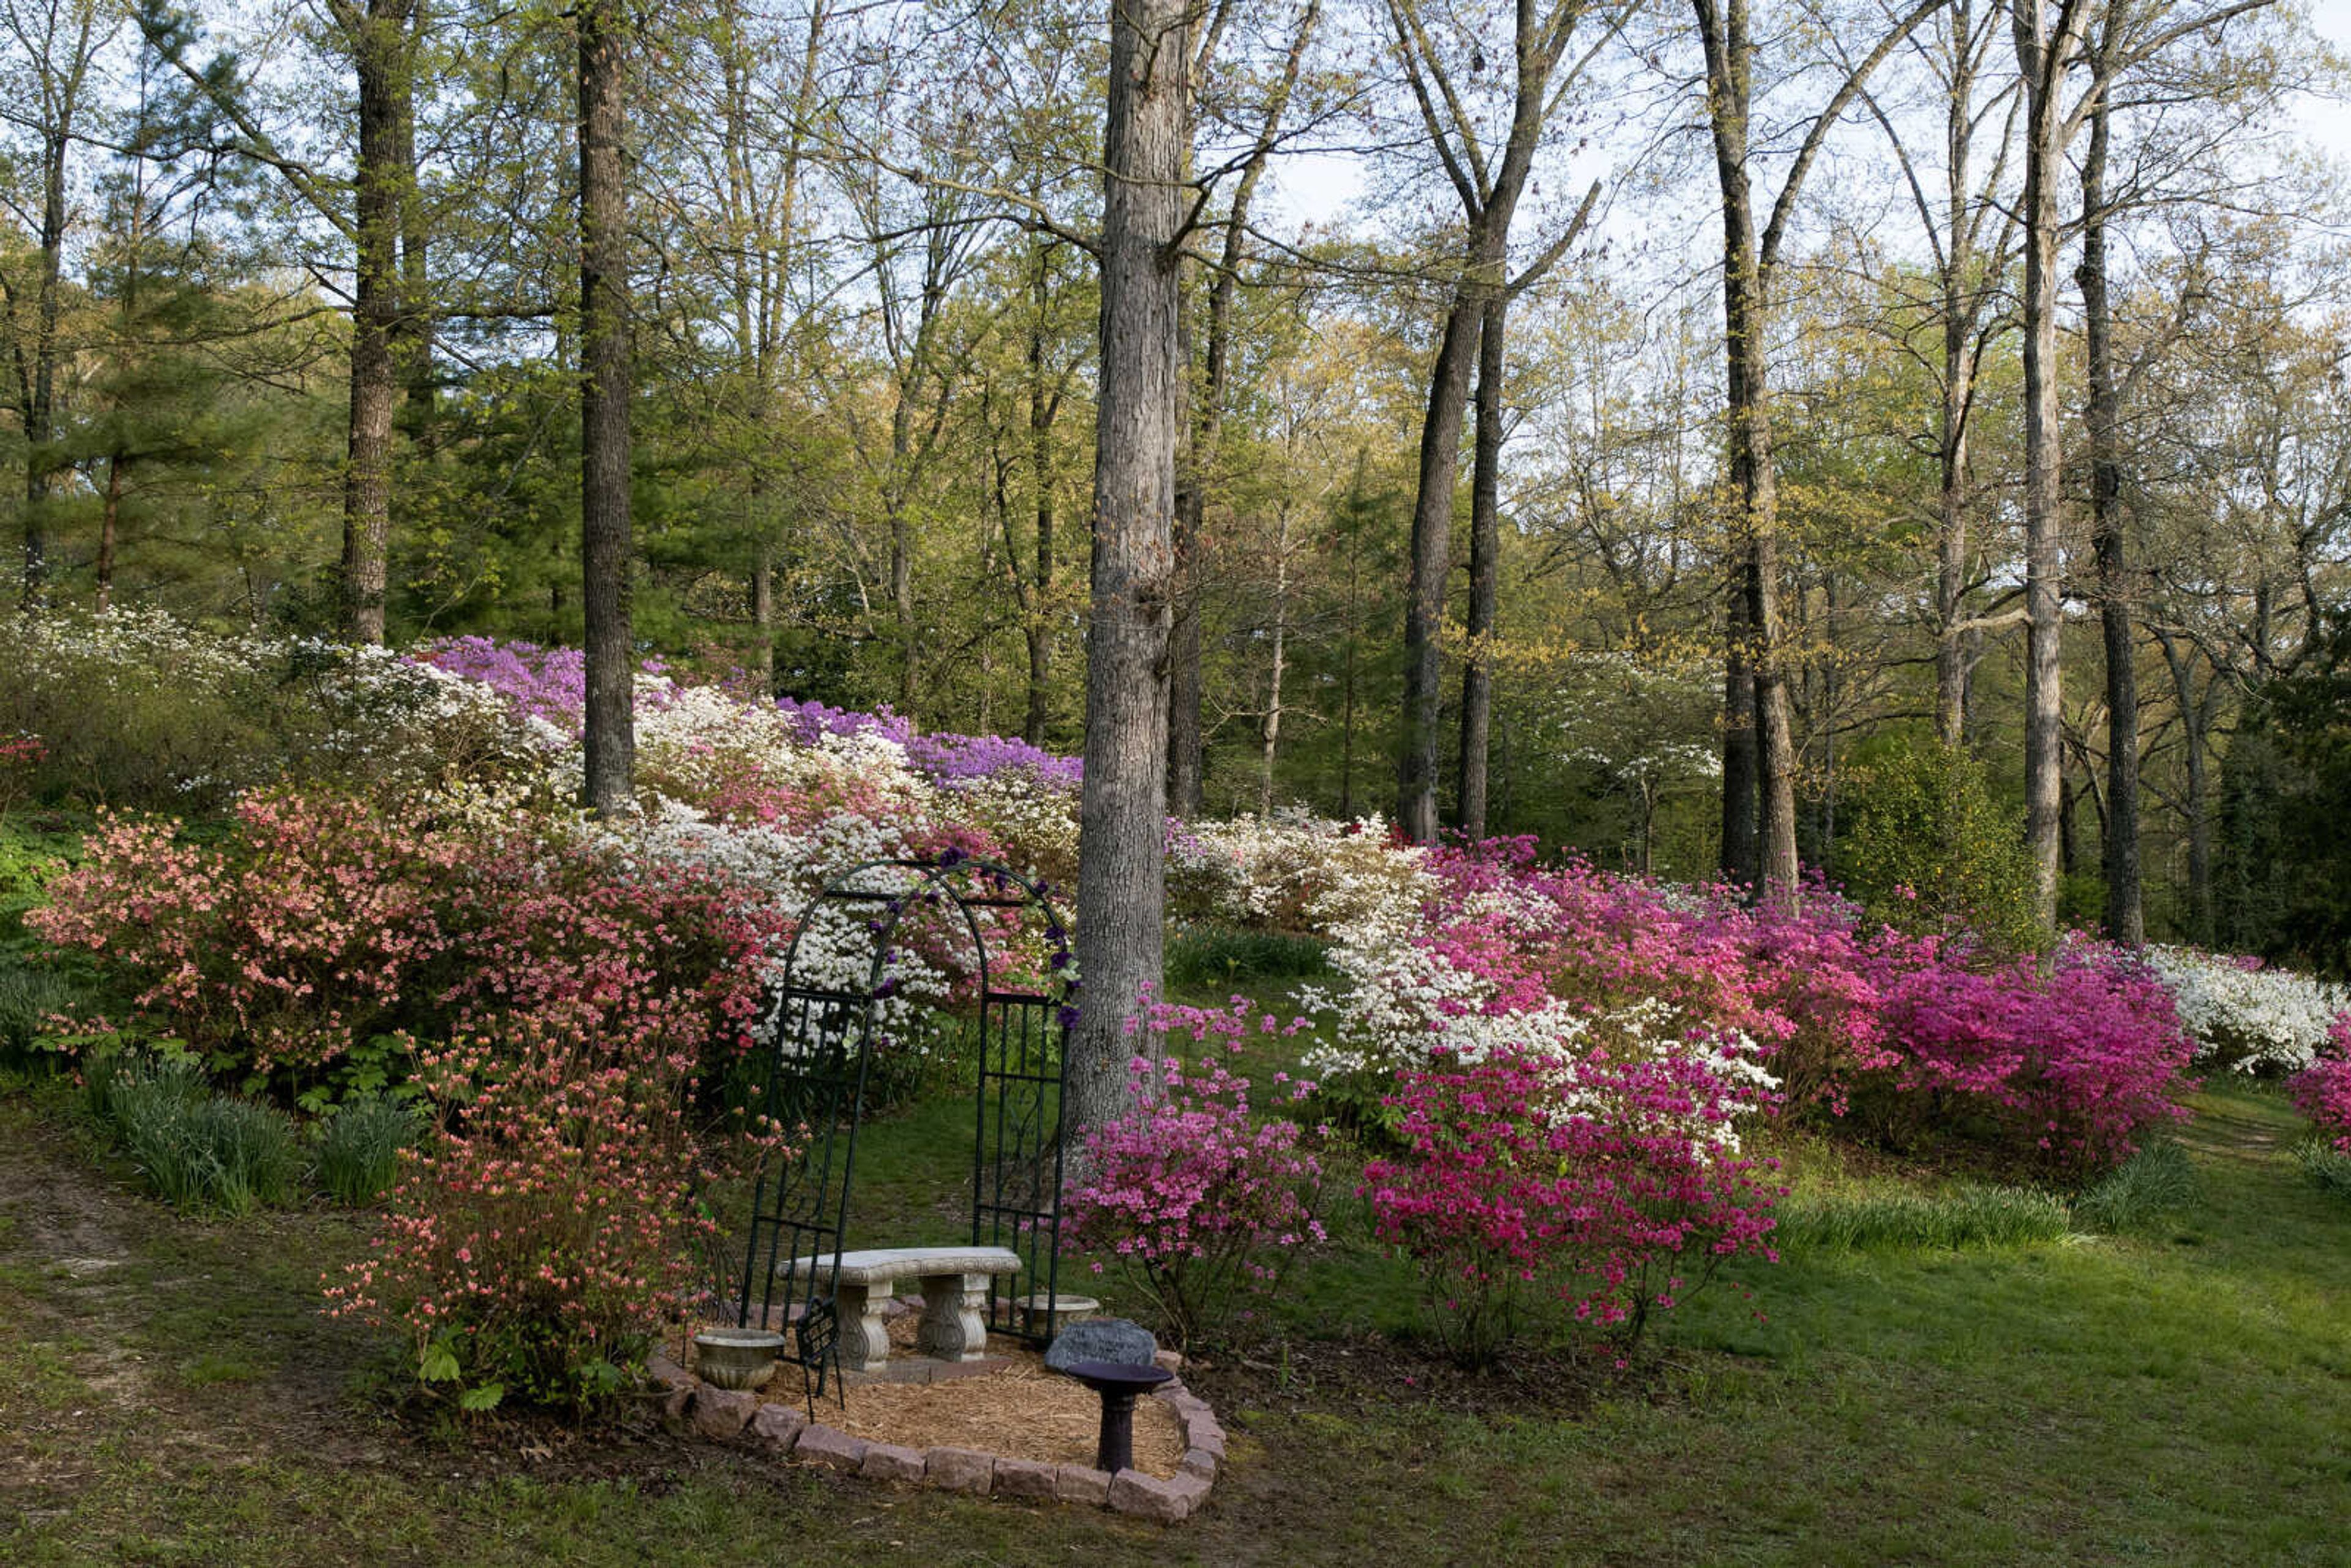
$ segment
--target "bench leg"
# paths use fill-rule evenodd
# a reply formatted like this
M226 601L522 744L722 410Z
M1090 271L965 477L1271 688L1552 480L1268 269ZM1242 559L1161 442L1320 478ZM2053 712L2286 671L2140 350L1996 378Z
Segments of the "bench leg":
M925 1304L918 1330L918 1345L925 1355L946 1361L976 1361L986 1355L986 1322L984 1316L990 1274L925 1275L921 1281Z
M837 1296L841 1366L848 1370L865 1371L878 1369L886 1364L889 1348L888 1327L880 1309L893 1296L894 1281L878 1281L862 1283L841 1282Z

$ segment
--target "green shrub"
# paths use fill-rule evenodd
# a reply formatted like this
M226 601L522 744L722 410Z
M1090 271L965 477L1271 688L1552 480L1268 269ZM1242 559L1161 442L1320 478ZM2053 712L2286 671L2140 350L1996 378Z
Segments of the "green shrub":
M413 1106L382 1095L364 1095L348 1101L319 1124L314 1166L318 1186L337 1201L355 1207L372 1204L391 1187L398 1173L401 1150L416 1143L423 1122Z
M186 1059L150 1060L126 1055L95 1061L85 1072L85 1103L108 1124L117 1142L157 1195L183 1211L244 1215L261 1206L286 1206L298 1200L304 1165L293 1123L284 1113L253 1101L213 1093L199 1064Z
M1859 1250L1907 1248L1958 1249L2022 1245L2057 1239L2070 1229L2066 1206L2053 1195L2033 1188L1967 1185L1940 1194L1879 1192L1817 1197L1793 1197L1778 1205L1773 1241L1789 1249Z
M2032 907L2033 873L2017 821L1995 798L1985 767L1963 749L1929 743L1902 744L1852 773L1846 831L1838 841L1837 863L1851 890L1874 916L1900 929L1921 935L1967 925L1999 950L2022 952L2043 940Z
M0 1062L20 1064L33 1053L36 1042L47 1030L47 1019L54 1014L70 1011L78 997L77 989L56 971L31 964L0 951Z
M2297 1162L2313 1184L2338 1197L2351 1200L2351 1155L2327 1140L2314 1138L2297 1146L2294 1153Z
M1327 944L1316 937L1288 933L1251 931L1214 925L1186 925L1178 930L1168 946L1165 960L1165 977L1174 985L1218 985L1247 980L1301 978L1327 974Z
M2076 1198L2072 1210L2078 1226L2107 1232L2144 1229L2197 1204L2200 1196L2200 1183L2189 1155L2178 1145L2167 1140L2149 1144Z

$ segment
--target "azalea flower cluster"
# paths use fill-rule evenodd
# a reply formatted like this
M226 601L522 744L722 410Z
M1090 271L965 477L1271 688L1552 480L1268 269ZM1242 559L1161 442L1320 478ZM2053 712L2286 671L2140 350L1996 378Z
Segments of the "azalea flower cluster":
M1246 927L1332 935L1345 931L1397 930L1411 922L1434 886L1422 869L1422 849L1397 841L1379 817L1344 822L1286 810L1265 819L1247 815L1228 821L1169 823L1165 850L1169 913L1181 918L1211 919Z
M1440 1048L1426 1065L1399 1073L1392 1097L1405 1153L1368 1163L1362 1186L1377 1235L1416 1260L1438 1334L1463 1362L1489 1360L1539 1301L1562 1302L1571 1320L1636 1339L1652 1312L1670 1310L1706 1284L1724 1260L1746 1252L1770 1259L1776 1166L1742 1155L1729 1129L1769 1102L1760 1076L1724 1072L1711 1057L1745 1055L1734 1047L1675 1052L1602 1026L1585 1030L1571 1051L1507 1045L1468 1061Z
M2153 946L2146 950L2148 962L2172 994L2182 1023L2198 1040L2200 1055L2247 1072L2268 1070L2291 1072L2307 1067L2328 1040L2330 1027L2351 1002L2351 990L2299 973L2265 967L2258 958L2213 954L2188 946Z
M2314 1061L2289 1082L2289 1089L2297 1105L2342 1152L2351 1155L2351 1011L2338 1016L2329 1026L2327 1044Z
M122 981L147 1030L183 1041L218 1070L277 1078L295 1092L373 1089L405 1074L413 1042L531 1028L578 1030L639 1054L742 1049L758 1009L760 965L786 932L785 917L724 873L521 823L491 830L444 820L425 805L392 808L347 797L253 793L240 800L227 835L193 841L172 820L107 817L25 924L55 945L88 949Z
M1142 1025L1161 1038L1183 1032L1207 1049L1188 1066L1180 1054L1137 1055L1131 1063L1132 1110L1087 1134L1084 1181L1064 1195L1062 1244L1071 1251L1101 1253L1155 1305L1163 1325L1179 1346L1226 1334L1241 1296L1272 1288L1288 1260L1326 1234L1315 1212L1322 1170L1298 1122L1252 1113L1250 1080L1228 1069L1249 1036L1294 1032L1305 1020L1280 1026L1270 1015L1252 1018L1249 998L1235 996L1226 1010L1155 1004ZM1263 1110L1295 1104L1311 1096L1313 1085L1276 1072Z
M457 674L376 648L345 646L315 639L214 634L154 612L122 610L90 615L64 612L0 622L0 664L12 676L0 694L0 732L38 741L18 759L37 794L76 795L124 806L204 810L224 808L245 789L304 779L384 795L429 791L458 781L509 780L539 766L530 733L491 689Z

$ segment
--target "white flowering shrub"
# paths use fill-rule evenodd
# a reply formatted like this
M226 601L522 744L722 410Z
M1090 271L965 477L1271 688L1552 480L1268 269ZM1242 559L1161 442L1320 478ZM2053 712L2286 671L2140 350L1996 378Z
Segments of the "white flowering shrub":
M2173 996L2180 1021L2199 1042L2199 1060L2225 1063L2241 1071L2300 1071L2327 1040L2329 1025L2351 1004L2351 989L2292 971L2264 967L2258 959L2215 954L2187 946L2150 946L2146 951L2148 964Z
M460 780L510 782L540 773L542 753L531 731L482 685L374 648L350 648L316 639L213 634L154 612L116 611L94 616L64 612L0 621L0 731L39 737L45 757L31 788L37 796L177 811L223 810L243 789L314 778L364 793L400 794L452 787Z
M1392 844L1386 826L1379 817L1347 823L1285 810L1265 820L1248 815L1226 821L1171 825L1167 847L1168 900L1171 914L1186 918L1216 920L1245 927L1332 935L1370 925L1391 925L1416 913L1435 885L1421 868L1422 849Z

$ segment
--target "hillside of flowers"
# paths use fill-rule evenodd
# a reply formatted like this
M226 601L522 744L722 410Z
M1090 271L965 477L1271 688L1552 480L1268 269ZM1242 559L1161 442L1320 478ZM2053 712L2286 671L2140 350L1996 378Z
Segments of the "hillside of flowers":
M318 1113L389 1092L417 1105L427 1132L401 1165L374 1253L328 1290L333 1304L406 1334L420 1375L474 1402L590 1403L620 1384L693 1286L688 1260L711 1232L694 1197L734 1163L792 1142L751 1100L766 989L795 935L815 976L855 984L869 956L857 928L796 929L800 909L834 875L877 859L999 862L1058 893L1076 878L1079 765L1007 738L918 733L901 717L753 695L739 683L648 663L636 678L637 810L620 821L579 812L582 668L577 652L466 636L391 653L204 633L149 615L19 622L0 651L22 677L0 697L0 800L98 811L77 855L47 870L23 925L90 988L52 1038L86 1061L128 1051L195 1059L223 1086ZM1138 1070L1136 1114L1096 1135L1091 1177L1070 1194L1076 1243L1126 1264L1175 1320L1208 1333L1221 1297L1267 1279L1322 1229L1317 1145L1351 1142L1372 1234L1416 1266L1442 1337L1476 1360L1534 1312L1631 1335L1739 1256L1770 1257L1776 1183L1769 1130L1792 1123L1899 1152L1949 1138L2057 1180L2086 1179L2179 1121L2199 1071L2287 1075L2307 1113L2351 1148L2351 1036L2342 992L2305 977L2176 946L2133 953L2076 935L2048 954L2002 952L1964 929L1898 933L1824 887L1782 909L1541 855L1531 840L1416 847L1380 823L1285 815L1168 824L1169 910L1186 925L1311 938L1329 964L1286 1026L1239 996L1228 1012L1158 1009L1137 1034L1191 1061ZM955 932L917 922L892 958L883 1036L895 1052L931 1049L925 1019L967 998L971 960ZM998 945L1039 984L1063 971L1065 942L1008 922ZM1301 1077L1249 1075L1275 1038L1311 1032Z

